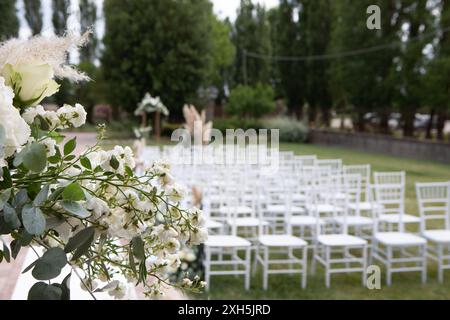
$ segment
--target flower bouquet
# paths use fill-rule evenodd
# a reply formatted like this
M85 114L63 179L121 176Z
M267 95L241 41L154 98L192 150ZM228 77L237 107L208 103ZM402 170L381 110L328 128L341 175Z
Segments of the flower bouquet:
M128 147L117 146L108 151L101 149L100 144L106 128L99 126L98 143L81 152L76 152L77 142L75 138L67 141L60 130L82 126L86 120L86 112L80 104L63 106L56 111L47 111L38 103L58 91L59 86L55 79L67 78L73 81L88 80L87 76L65 63L69 48L82 46L88 35L78 36L69 34L64 37L35 37L29 40L10 40L0 45L0 235L4 245L0 247L0 263L16 258L22 247L29 247L37 253L36 260L23 271L31 273L37 281L29 290L28 299L70 299L70 275L79 276L83 287L95 299L96 292L108 292L116 298L123 298L125 285L129 282L143 287L146 297L156 297L162 295L162 287L168 285L198 291L205 285L198 277L181 280L179 284L170 282L170 273L180 265L180 248L202 243L207 236L201 211L195 208L187 209L180 207L180 201L184 196L183 189L173 181L169 164L160 160L137 175L133 151ZM68 265L71 270L60 284L53 281Z

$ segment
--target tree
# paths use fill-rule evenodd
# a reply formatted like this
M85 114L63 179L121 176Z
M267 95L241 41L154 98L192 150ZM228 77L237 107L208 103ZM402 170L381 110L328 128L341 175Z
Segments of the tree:
M32 35L36 35L40 33L42 30L43 24L43 20L41 6L41 1L31 0L24 0L25 10L25 18L31 30L32 34Z
M108 100L115 106L120 106L129 111L133 111L145 92L149 92L154 96L160 96L170 110L171 119L181 120L181 106L193 98L198 88L205 80L210 63L212 44L210 23L212 11L211 3L206 0L162 1L130 0L109 0L104 3L106 30L104 41L104 54L102 58L102 66L104 75L108 82L109 92Z
M230 95L229 102L226 107L227 114L248 118L250 117L255 118L259 118L273 111L275 106L273 89L269 85L265 85L258 83L256 86L252 87L251 86L239 85L232 89Z
M81 32L84 32L91 28L93 28L97 20L97 7L94 0L79 0L80 16L80 24ZM80 61L90 61L92 64L96 59L98 40L96 34L94 30L89 41L85 46L81 48L80 53Z
M0 41L6 40L12 37L17 37L19 28L19 21L17 17L17 13L15 5L17 1L13 0L0 0Z
M304 31L303 16L304 12L299 2L295 0L282 0L277 11L273 12L274 31L272 36L274 49L274 55L281 56L302 56L306 55L305 37ZM296 114L299 118L303 117L303 106L306 100L306 66L304 61L276 61L275 67L277 70L276 74L279 76L280 87L287 101L287 105L290 112Z
M424 74L423 71L425 60L425 56L422 52L430 39L419 39L425 32L429 32L428 28L430 23L430 13L427 8L427 0L409 0L403 2L402 18L404 25L408 25L408 39L405 44L400 57L400 66L401 70L399 74L398 87L398 95L397 102L402 115L403 129L403 135L410 137L414 135L414 125L415 115L420 106L422 100L424 99L422 87Z
M304 19L305 21L303 25L306 42L306 52L308 56L319 56L327 53L330 38L331 28L331 0L308 0L303 2ZM329 60L310 60L306 62L306 99L311 112L308 118L310 122L315 122L317 110L321 110L322 118L323 123L328 126L331 119L330 111L332 106L331 95L329 87Z
M270 28L267 13L264 6L259 4L255 4L250 0L241 0L238 10L238 14L234 25L233 36L233 42L236 46L235 71L234 79L236 84L256 85L258 83L270 83L270 60L265 58L256 58L247 55L247 52L255 53L265 55L271 55Z
M52 0L52 8L53 12L52 17L52 21L55 34L61 36L65 33L67 26L67 21L69 16L70 0Z

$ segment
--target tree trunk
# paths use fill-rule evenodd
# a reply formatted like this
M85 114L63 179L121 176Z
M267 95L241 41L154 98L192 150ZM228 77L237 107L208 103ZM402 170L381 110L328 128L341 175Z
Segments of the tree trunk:
M325 107L326 108L321 108L322 110L322 121L325 127L328 128L330 127L331 118L331 114L330 109Z
M390 113L386 111L384 111L380 113L380 117L379 132L383 134L388 134L390 133L389 126L389 119Z
M441 112L439 114L438 112L437 127L437 136L438 140L444 140L444 131L445 123L447 119L447 115L445 113Z
M410 110L409 111L405 111L402 115L403 125L403 136L406 137L413 137L414 133L414 128L415 112ZM415 110L415 109L416 108L412 109Z
M433 122L435 114L435 110L433 109L431 109L430 114L430 118L427 124L426 130L426 134L425 138L427 139L431 139L432 137L431 132L433 128Z
M313 106L309 105L308 110L308 121L310 125L310 126L315 127L317 115L317 110L315 106Z
M364 112L358 112L356 120L356 124L355 128L357 132L364 132L365 130L365 125Z

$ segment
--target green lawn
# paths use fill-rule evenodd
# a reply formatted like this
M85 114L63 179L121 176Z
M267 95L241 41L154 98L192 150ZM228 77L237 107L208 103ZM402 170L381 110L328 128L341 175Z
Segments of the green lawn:
M309 275L307 288L303 291L300 287L300 277L287 275L270 275L269 287L267 291L262 290L262 276L259 271L251 278L251 290L247 292L244 290L242 277L236 278L231 276L215 277L211 278L211 292L193 298L208 299L450 299L450 270L446 274L446 279L443 285L438 284L436 278L436 265L430 262L428 269L429 280L424 286L420 282L420 274L413 273L394 274L392 287L384 287L384 277L382 277L382 290L369 290L361 286L360 276L356 274L348 275L333 275L330 289L325 289L323 272L319 267L315 275ZM409 214L417 214L417 207L414 187L414 183L418 181L450 181L450 166L432 162L414 160L371 153L354 151L346 149L315 145L295 144L281 144L281 150L292 150L301 155L315 154L320 158L342 158L345 164L372 164L372 171L394 171L405 170L407 187L406 194L406 208Z

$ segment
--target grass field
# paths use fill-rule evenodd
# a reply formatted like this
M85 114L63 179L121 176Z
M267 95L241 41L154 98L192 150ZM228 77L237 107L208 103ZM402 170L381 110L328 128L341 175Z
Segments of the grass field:
M384 287L384 277L382 277L382 288L378 290L369 290L361 286L360 275L356 274L344 275L333 275L330 289L325 289L323 269L318 268L316 275L309 275L307 288L303 291L300 287L300 277L287 275L271 275L269 279L269 287L267 291L262 290L262 275L259 271L251 278L251 288L247 293L244 289L242 277L237 278L229 276L211 278L211 292L192 298L227 299L450 299L450 271L447 270L445 284L438 284L436 278L436 267L434 263L429 262L428 273L429 278L427 284L421 285L419 273L412 273L394 274L392 287ZM414 186L414 182L439 181L450 181L450 165L446 165L427 161L421 161L370 153L354 151L346 149L315 145L295 144L281 144L281 150L291 150L301 155L315 154L320 158L342 158L345 164L372 164L372 171L397 171L402 170L406 171L406 209L408 213L417 215L417 207Z

